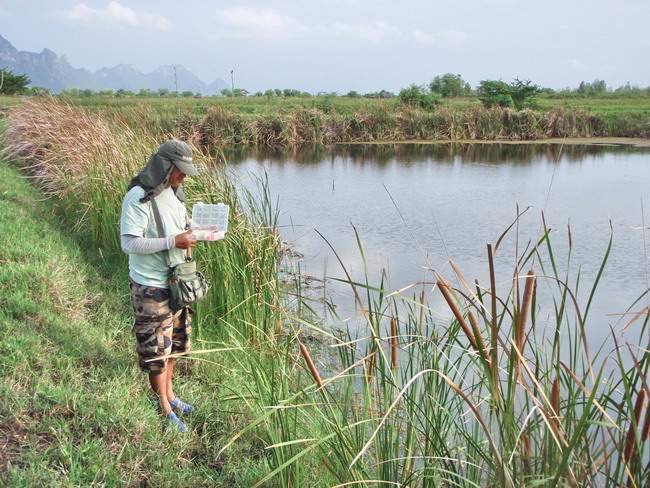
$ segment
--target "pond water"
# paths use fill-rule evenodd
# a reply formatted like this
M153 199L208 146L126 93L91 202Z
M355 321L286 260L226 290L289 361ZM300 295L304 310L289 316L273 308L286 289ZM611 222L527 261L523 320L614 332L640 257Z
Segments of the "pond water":
M435 281L431 269L443 274L453 286L459 286L447 261L451 258L467 280L489 286L486 243L494 244L515 219L518 211L524 214L501 242L496 257L497 287L505 292L510 288L516 257L543 235L542 214L550 231L550 238L560 278L567 276L581 307L585 306L612 236L613 246L589 312L589 336L598 343L610 333L610 327L620 331L631 316L621 316L648 287L648 248L642 228L650 226L648 211L650 175L650 148L623 146L534 144L446 144L351 145L283 152L239 152L226 154L230 169L241 176L246 185L253 185L251 175L267 174L272 197L278 199L281 213L280 230L284 240L305 257L300 264L302 273L317 278L346 278L326 239L331 245L354 280L379 286L383 269L387 272L386 290L395 291L416 283ZM350 286L331 279L313 292L313 299L321 295L334 302L339 318L352 318L358 313ZM424 286L431 308L443 319L449 317L449 310L431 284L418 285L403 294L418 297ZM355 321L337 324L337 319L328 318L329 325L344 328ZM551 305L540 319L553 323ZM546 273L551 274L548 253L544 250ZM648 304L646 297L632 309L638 311ZM314 302L315 310L325 313L325 306ZM580 285L574 286L579 273Z

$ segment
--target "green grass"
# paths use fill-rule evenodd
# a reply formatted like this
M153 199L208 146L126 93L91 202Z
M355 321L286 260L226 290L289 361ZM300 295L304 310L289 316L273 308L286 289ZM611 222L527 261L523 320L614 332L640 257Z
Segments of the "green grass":
M634 117L642 116L646 117L650 117L650 97L636 98L627 98L623 97L615 98L552 98L538 97L537 102L543 110L558 107L563 107L569 109L582 109L600 115L625 114Z
M400 105L398 99L375 99L319 96L310 98L290 97L270 97L204 98L200 99L190 98L101 98L97 97L83 98L67 98L72 103L92 110L103 111L119 110L136 105L152 107L156 111L162 113L179 113L190 114L197 119L203 116L210 108L217 107L233 109L242 114L263 115L273 111L291 111L301 108L316 108L325 111L331 111L341 115L352 115L360 108L375 109L380 107L396 111ZM540 110L547 110L559 107L570 109L581 109L601 115L626 113L634 117L641 115L648 116L650 112L650 97L631 98L623 97L599 98L579 98L573 97L561 98L540 96L535 100ZM443 100L443 105L459 110L481 105L477 97L460 97ZM13 105L15 98L4 97L3 105Z
M240 390L243 373L226 366L231 360L223 354L210 356L208 361L183 361L178 365L177 390L198 406L198 414L187 422L191 430L184 436L162 431L161 417L149 406L147 377L138 370L131 328L126 269L116 269L111 262L103 261L89 242L55 211L55 200L45 200L22 174L0 161L0 233L8 237L0 250L0 330L4 349L0 358L3 380L0 385L0 430L3 440L0 484L7 486L135 486L249 486L266 471L265 457L255 442L240 443L219 459L217 453L238 425L244 425L250 412L244 403L223 399ZM195 347L201 347L200 335L195 340Z

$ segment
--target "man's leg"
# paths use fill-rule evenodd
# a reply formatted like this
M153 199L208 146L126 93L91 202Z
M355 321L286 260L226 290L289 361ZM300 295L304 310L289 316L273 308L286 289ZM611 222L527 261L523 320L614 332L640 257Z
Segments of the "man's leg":
M161 409L165 415L171 413L172 409L168 397L168 375L169 367L165 372L157 374L149 373L149 381L152 388L157 395L159 399Z
M169 402L173 401L176 397L173 391L172 382L174 367L174 359L170 357L167 361L167 368L165 372L166 380L166 398Z
M173 320L172 353L189 353L190 347L191 319L189 310L186 306L183 310L174 313ZM182 414L192 414L195 410L193 406L182 401L177 397L173 389L172 382L173 384L174 359L170 357L167 361L167 397L173 409Z

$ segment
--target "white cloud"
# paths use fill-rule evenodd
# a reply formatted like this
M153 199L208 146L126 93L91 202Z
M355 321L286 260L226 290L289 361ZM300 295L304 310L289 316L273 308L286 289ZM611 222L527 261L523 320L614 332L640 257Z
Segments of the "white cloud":
M579 60L574 58L564 59L563 61L565 65L574 70L578 71L582 70L586 68L585 64Z
M157 29L165 31L169 29L171 24L167 19L161 16L142 11L136 11L117 2L111 0L105 8L97 9L89 7L84 3L77 3L69 10L63 14L65 19L75 22L80 22L90 24L119 24L138 27L145 26L151 26Z
M436 38L444 42L451 44L458 44L472 38L472 34L460 31L450 29L448 30L442 31L436 34Z
M216 12L216 25L213 33L210 37L214 39L232 38L257 41L272 40L292 40L318 36L328 38L336 38L371 44L379 44L396 40L424 44L442 43L457 44L473 37L471 34L454 30L450 30L434 33L429 33L417 30L407 31L381 20L362 23L350 23L338 22L326 25L309 25L303 24L291 17L272 10L266 10L247 7L234 7Z
M435 42L435 36L432 35L421 31L416 30L411 33L411 38L416 42L424 44L431 44Z
M403 37L403 33L400 29L393 27L382 21L377 21L370 24L348 24L336 23L331 26L323 28L326 33L332 36L364 41L369 43L378 44L387 39L391 39Z
M219 24L219 30L211 37L218 38L224 38L228 37L251 40L292 39L299 37L310 31L308 28L288 16L279 14L272 11L262 10L246 7L236 7L216 12L216 18Z
M9 17L11 16L11 13L9 11L4 8L0 6L0 18Z
M345 24L337 23L328 27L323 27L320 29L328 35L377 44L386 41L392 41L396 40L409 41L424 44L442 43L457 44L467 40L473 37L471 34L454 30L448 30L435 33L429 33L417 30L412 31L407 33L399 28L390 25L382 21L378 21L370 24Z
M217 12L217 16L224 24L234 26L252 26L266 28L280 28L287 23L287 18L273 12L257 10L250 8L240 7L230 9Z

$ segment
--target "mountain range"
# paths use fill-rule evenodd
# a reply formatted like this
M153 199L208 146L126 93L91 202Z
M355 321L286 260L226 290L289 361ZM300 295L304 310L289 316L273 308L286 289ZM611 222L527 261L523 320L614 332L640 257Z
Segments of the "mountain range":
M135 65L120 64L112 68L103 68L94 72L81 68L74 68L64 56L59 57L56 53L46 48L39 53L18 50L8 41L0 35L0 67L18 75L27 75L31 81L30 86L44 87L56 94L63 89L73 89L112 90L116 91L120 89L137 92L142 89L157 90L166 89L173 93L178 85L178 92L190 91L204 95L218 94L229 85L219 77L208 85L181 65L162 66L150 73L143 73Z

